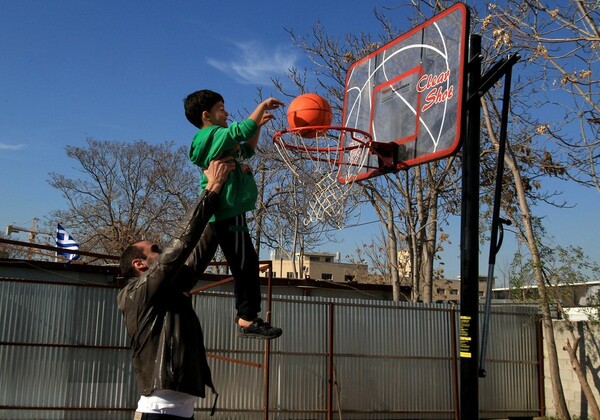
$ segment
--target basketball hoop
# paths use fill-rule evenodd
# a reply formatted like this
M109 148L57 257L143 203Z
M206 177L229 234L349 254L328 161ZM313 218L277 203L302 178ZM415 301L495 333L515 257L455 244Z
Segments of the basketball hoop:
M290 170L299 184L304 187L307 202L304 223L305 225L324 220L337 227L343 227L346 214L345 203L351 189L351 184L367 165L371 146L371 135L361 130L347 127L335 126L309 126L289 129L277 132L273 137L273 141L285 164ZM340 135L333 135L337 131Z

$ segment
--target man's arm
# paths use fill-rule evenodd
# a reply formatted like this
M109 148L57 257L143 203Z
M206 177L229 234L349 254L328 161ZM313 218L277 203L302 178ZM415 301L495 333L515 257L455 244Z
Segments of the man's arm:
M212 192L219 193L227 179L228 174L235 168L233 157L229 156L222 159L216 159L211 162L208 168L204 172L208 180L208 182L205 189Z
M157 261L145 274L147 287L147 295L149 299L155 294L160 292L161 288L168 287L172 283L197 244L209 220L213 215L218 205L218 194L225 182L229 173L236 167L232 157L227 157L222 159L213 160L205 172L208 179L208 186L202 193L198 201L179 225L172 239L164 249Z

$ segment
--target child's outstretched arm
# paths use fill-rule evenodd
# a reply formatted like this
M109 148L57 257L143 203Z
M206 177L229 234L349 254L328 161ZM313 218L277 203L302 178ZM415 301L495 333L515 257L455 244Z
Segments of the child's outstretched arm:
M276 109L281 106L285 106L285 103L275 98L271 97L260 103L248 118L254 120L259 127L259 131L245 144L251 145L255 150L257 146L260 130L260 128L269 121L275 117L266 111Z
M272 97L265 100L258 105L254 111L250 114L249 119L253 120L260 126L267 122L274 117L270 114L265 112L269 110L273 110L285 105L283 102L275 98ZM266 121L264 117L267 117Z

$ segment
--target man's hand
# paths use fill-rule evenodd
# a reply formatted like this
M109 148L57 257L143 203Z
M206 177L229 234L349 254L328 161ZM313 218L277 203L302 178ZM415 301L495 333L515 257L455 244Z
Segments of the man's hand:
M204 172L208 180L206 188L207 190L218 193L221 189L226 180L229 173L235 169L235 163L232 156L228 156L228 157L216 159L210 162L209 167Z

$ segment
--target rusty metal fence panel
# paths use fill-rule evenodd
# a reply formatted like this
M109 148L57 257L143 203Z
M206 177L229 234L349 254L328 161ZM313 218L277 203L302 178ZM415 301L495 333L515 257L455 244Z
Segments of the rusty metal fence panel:
M345 413L344 418L364 418L367 413L380 413L380 418L422 418L446 416L452 417L453 400L452 377L453 367L451 355L452 344L450 311L448 307L441 309L427 305L417 305L408 303L383 305L372 303L368 305L356 303L335 306L335 347L334 352L339 386L342 391L340 401Z
M458 362L455 357L458 310L450 306L364 300L278 296L272 299L272 323L284 328L284 336L268 345L261 340L243 340L236 337L232 294L223 292L205 292L195 298L194 303L204 329L204 337L215 384L220 395L216 419L262 419L266 413L264 404L268 399L268 419L308 419L325 418L347 419L456 418ZM130 361L128 340L116 302L117 288L0 279L0 419L131 419L138 397ZM539 415L539 363L537 349L536 326L533 308L494 308L491 319L486 378L481 380L480 407L482 418ZM212 398L210 391L208 397L197 404L197 418L204 418L210 409Z
M97 419L104 418L131 419L131 397L135 392L135 382L132 375L131 364L125 341L125 331L116 309L115 300L116 292L115 288L51 283L1 280L0 288L0 419Z
M494 306L490 319L490 332L485 363L486 377L480 380L480 412L488 418L509 417L534 417L541 416L540 407L540 385L542 381L542 367L538 352L541 341L541 332L538 321L538 309L534 306L524 307L512 306Z

